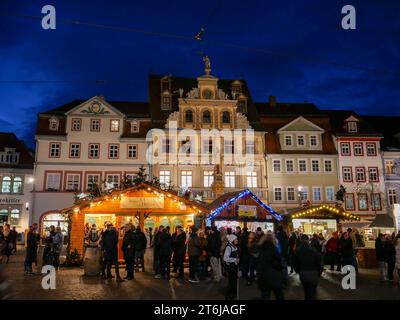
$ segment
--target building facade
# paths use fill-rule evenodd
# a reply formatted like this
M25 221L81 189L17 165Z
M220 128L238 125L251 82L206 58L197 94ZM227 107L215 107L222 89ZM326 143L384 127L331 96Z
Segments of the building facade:
M14 225L19 233L24 233L29 225L29 219L32 208L31 193L33 186L33 175L34 155L28 148L23 141L19 140L13 133L0 133L0 198L0 225L8 223L13 227Z
M149 171L145 155L146 148L145 137L150 125L149 115L147 111L147 104L131 102L108 102L102 97L96 96L86 101L78 100L46 112L39 114L36 135L35 187L33 193L33 222L39 222L43 233L51 225L59 225L66 233L67 227L64 217L60 213L60 209L71 206L77 194L91 192L98 186L109 189L118 188L125 177L131 177L136 174L142 165Z
M377 214L387 213L388 208L387 206L383 164L382 163L382 155L380 145L383 136L374 129L369 123L352 111L340 110L338 111L328 111L334 132L336 146L338 151L339 159L339 183L345 187L344 204L346 210L355 213L365 221L372 221Z

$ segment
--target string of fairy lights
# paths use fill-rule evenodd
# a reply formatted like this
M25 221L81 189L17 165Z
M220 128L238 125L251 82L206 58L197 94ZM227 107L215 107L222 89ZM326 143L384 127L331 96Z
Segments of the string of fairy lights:
M298 218L310 216L314 215L321 211L326 210L332 213L343 216L345 219L358 221L361 219L355 215L345 211L338 209L338 208L326 205L320 205L322 206L317 206L319 207L305 209L299 212L292 215L292 218Z

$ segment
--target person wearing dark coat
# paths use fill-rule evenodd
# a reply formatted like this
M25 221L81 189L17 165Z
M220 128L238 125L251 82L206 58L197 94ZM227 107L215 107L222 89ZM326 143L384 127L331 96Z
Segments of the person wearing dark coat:
M284 280L282 262L281 257L276 246L274 237L272 233L268 232L267 234L263 235L257 245L258 253L257 273L259 290L261 291L261 300L269 300L271 295L271 291L273 292L277 300L284 300L283 291L283 286Z
M145 269L144 256L147 245L147 239L145 235L141 230L139 226L136 229L136 237L135 254L135 258L136 270L139 271L139 260L142 267L142 271L145 272Z
M395 267L396 261L396 249L393 243L393 239L391 235L390 236L389 234L385 236L384 247L384 258L387 265L387 276L389 281L393 283L394 277L394 275L393 275Z
M159 238L159 255L161 271L160 276L155 277L158 278L170 279L170 266L172 250L172 238L168 231L166 228L162 230L162 233Z
M184 279L184 262L186 251L186 235L184 231L180 225L176 230L176 234L175 232L172 239L173 252L174 260L174 270L178 275L176 276L180 279Z
M341 262L342 266L349 265L351 265L355 267L354 262L354 253L353 242L348 233L349 232L344 232L341 239L340 238L341 258Z
M135 251L137 243L137 235L130 224L128 224L125 228L125 232L124 234L122 246L122 250L124 254L124 259L125 259L127 275L125 279L129 280L133 280L134 278L134 267Z
M189 238L188 241L187 249L189 260L189 279L188 281L192 283L197 283L199 282L198 277L198 270L199 268L198 259L201 253L199 246L199 240L197 234L197 228L194 226L191 227Z
M17 252L17 248L18 232L16 231L16 227L14 226L10 232L11 237L12 249L12 253L16 254Z
M294 253L296 250L297 246L297 242L298 238L296 233L292 231L291 235L288 240L288 263L290 266L290 273L293 273L294 271L292 262L294 254Z
M323 271L323 266L322 255L309 245L309 239L307 235L301 235L301 242L300 246L296 251L294 255L293 264L295 271L299 274L301 282L303 287L305 300L315 300L317 297L317 288L320 277Z
M248 239L249 233L247 228L243 228L242 232L241 233L239 238L238 236L239 246L240 262L240 266L239 266L242 272L242 277L246 279L248 278L249 268L249 260L248 243Z
M155 232L154 238L153 257L153 266L155 274L156 279L157 278L161 277L161 263L159 254L160 246L160 237L164 228L163 224L162 226L161 224L158 229L159 230Z
M32 270L32 265L33 263L37 263L37 257L38 241L38 237L36 233L36 229L35 226L30 226L27 236L27 244L25 260L24 265L24 270L26 274L34 274Z
M315 233L314 233L310 242L311 247L315 249L318 253L322 253L322 247L319 239L317 234Z
M386 279L386 272L387 270L385 258L384 241L385 241L384 236L381 232L376 239L375 242L375 246L376 258L378 262L380 270L380 281L385 281Z
M210 259L210 263L213 276L215 282L219 282L222 277L221 254L221 248L222 244L220 232L218 230L216 226L212 226L209 232L207 239L208 240L207 247L207 252Z
M111 223L107 224L107 228L104 232L102 238L102 250L104 255L104 259L106 266L106 276L109 281L112 279L111 269L113 264L115 265L115 269L116 277L118 282L123 281L123 280L120 276L119 272L118 251L118 234L115 228L114 228Z
M281 250L281 255L283 271L284 281L286 283L288 279L288 272L287 268L288 264L289 239L286 232L284 230L282 225L278 225L277 230L276 237L279 243Z

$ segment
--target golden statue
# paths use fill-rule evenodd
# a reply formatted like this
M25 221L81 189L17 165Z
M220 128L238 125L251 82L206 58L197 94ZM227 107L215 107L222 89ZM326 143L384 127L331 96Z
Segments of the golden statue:
M203 57L203 61L205 65L205 71L207 75L209 75L211 71L211 63L209 58L207 55Z

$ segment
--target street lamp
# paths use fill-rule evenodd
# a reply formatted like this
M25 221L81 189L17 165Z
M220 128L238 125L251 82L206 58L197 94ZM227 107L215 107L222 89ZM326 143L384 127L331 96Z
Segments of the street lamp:
M300 207L301 209L302 205L303 199L303 194L301 186L298 186L297 191L298 189L299 208Z

